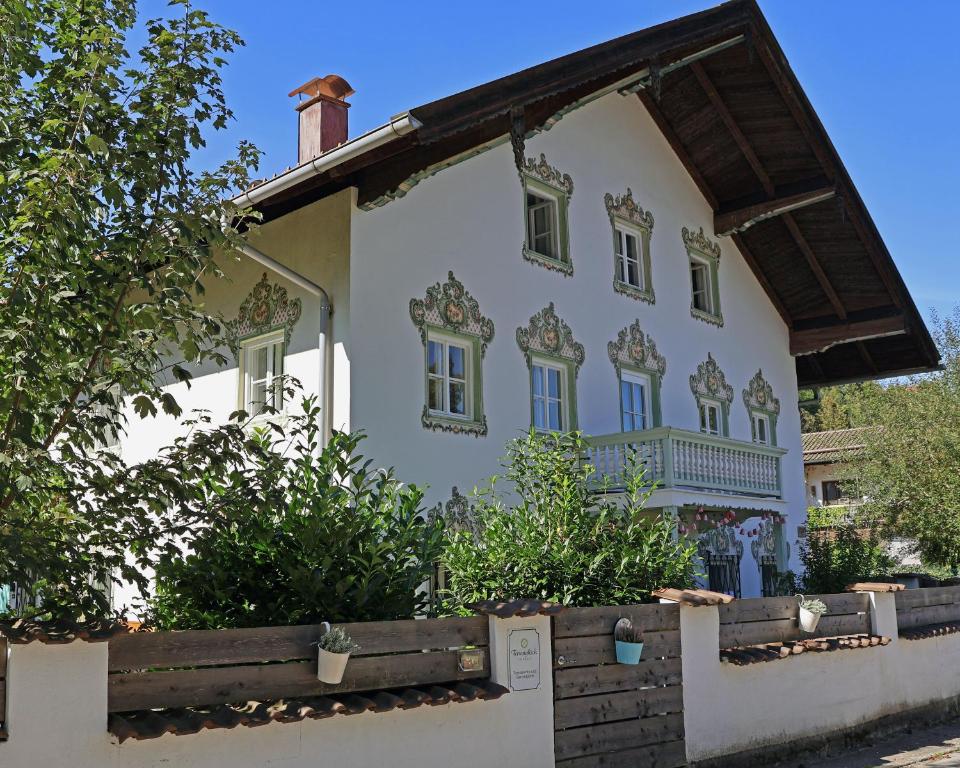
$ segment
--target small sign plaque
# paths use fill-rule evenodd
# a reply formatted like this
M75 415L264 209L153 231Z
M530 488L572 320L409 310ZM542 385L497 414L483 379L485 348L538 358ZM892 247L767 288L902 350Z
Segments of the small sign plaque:
M508 642L509 658L510 688L515 691L539 689L540 683L540 640L538 631L533 629L510 630Z
M481 649L459 650L459 661L458 663L460 672L476 672L483 671L484 665L484 655Z

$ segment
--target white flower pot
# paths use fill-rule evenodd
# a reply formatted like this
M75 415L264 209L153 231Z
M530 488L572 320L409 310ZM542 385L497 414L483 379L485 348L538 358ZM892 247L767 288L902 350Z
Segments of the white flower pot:
M320 681L330 684L341 684L350 653L333 653L318 647L318 667L317 676Z
M821 616L821 614L812 612L808 609L801 606L799 609L799 627L803 632L810 633L816 632L815 631Z

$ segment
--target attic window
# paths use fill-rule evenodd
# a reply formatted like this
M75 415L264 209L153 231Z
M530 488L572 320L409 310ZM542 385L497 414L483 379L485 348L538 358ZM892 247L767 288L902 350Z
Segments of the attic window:
M525 236L522 256L528 261L569 276L574 272L570 256L568 221L568 204L574 186L570 174L563 174L546 162L545 157L542 153L539 159L528 158L521 169L524 196Z
M528 242L532 251L541 256L551 259L558 259L557 238L557 199L528 190L526 198Z

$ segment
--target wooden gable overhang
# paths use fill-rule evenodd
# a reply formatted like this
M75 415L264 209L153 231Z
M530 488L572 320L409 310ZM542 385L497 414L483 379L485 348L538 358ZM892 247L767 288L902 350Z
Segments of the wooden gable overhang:
M716 8L633 33L410 110L421 126L412 132L271 197L256 206L267 221L344 187L356 186L359 206L374 206L397 195L420 178L454 159L513 136L515 142L541 129L571 106L613 86L640 99L714 211L714 234L731 236L789 329L799 386L807 387L932 370L939 365L939 354L875 225L819 119L802 90L755 0L734 0Z

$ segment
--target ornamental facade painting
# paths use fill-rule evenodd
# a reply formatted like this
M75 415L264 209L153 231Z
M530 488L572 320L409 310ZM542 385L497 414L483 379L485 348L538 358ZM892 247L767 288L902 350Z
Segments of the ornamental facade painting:
M289 345L293 328L303 312L301 298L290 299L286 289L277 284L272 284L268 281L266 271L261 279L242 302L236 318L226 324L226 334L229 345L235 356L239 354L239 344L242 339L282 328L284 332L284 344Z
M532 356L539 353L564 359L574 363L576 374L585 359L585 351L583 345L575 340L571 329L565 321L557 316L553 301L549 305L531 317L528 326L517 328L516 335L517 343L523 352L528 365L532 364Z
M619 331L617 340L608 343L608 355L611 362L620 376L623 366L633 367L656 373L662 378L665 374L667 365L664 357L660 354L652 337L643 332L638 318L629 326Z
M709 529L699 536L697 540L698 554L702 557L708 554L716 556L735 556L738 560L742 558L743 552L743 543L736 535L733 526L721 525L717 527Z
M476 536L477 528L472 509L468 498L460 493L457 487L453 485L451 498L445 502L441 502L431 509L428 515L428 521L432 523L438 519L442 519L447 530L451 532L466 532Z
M490 319L482 315L478 303L471 294L466 291L462 283L449 270L447 283L439 283L427 288L425 297L421 299L411 299L409 306L411 319L420 332L421 340L426 344L428 327L432 326L455 333L473 337L479 339L481 355L485 353L487 346L494 337L494 324Z
M772 386L763 377L762 370L758 370L742 393L743 400L748 411L763 411L775 416L780 413L780 401L773 394Z
M545 154L541 153L539 159L531 157L526 159L523 165L522 173L554 188L562 192L568 196L572 196L573 188L573 181L570 174L561 172L546 161Z
M698 366L697 372L689 377L691 391L697 399L706 398L717 400L728 405L732 402L734 394L733 387L727 384L724 373L719 367L712 354L708 353L708 359Z
M686 247L698 251L703 255L719 261L721 254L721 249L719 244L709 239L705 234L702 225L698 231L691 230L686 227L682 227L682 239Z

